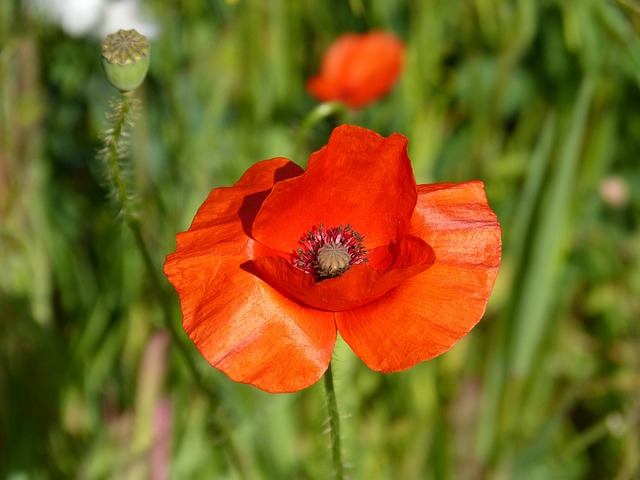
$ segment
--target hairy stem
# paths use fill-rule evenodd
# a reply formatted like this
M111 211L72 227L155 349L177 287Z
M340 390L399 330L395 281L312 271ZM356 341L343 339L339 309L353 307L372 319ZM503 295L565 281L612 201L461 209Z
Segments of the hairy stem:
M330 445L332 460L334 478L337 480L342 480L345 478L344 467L342 459L340 427L340 419L337 404L333 381L332 367L330 362L327 370L324 375L325 387L328 412L329 416L328 420L331 443Z
M134 218L134 210L132 201L128 194L125 180L120 165L120 159L126 154L126 147L123 138L127 136L126 127L127 123L130 123L134 108L134 100L130 93L121 95L121 101L114 101L112 106L113 110L108 116L114 123L113 127L108 129L104 138L105 144L104 148L100 153L107 162L110 179L113 183L115 197L118 204L122 208L122 213L127 223Z

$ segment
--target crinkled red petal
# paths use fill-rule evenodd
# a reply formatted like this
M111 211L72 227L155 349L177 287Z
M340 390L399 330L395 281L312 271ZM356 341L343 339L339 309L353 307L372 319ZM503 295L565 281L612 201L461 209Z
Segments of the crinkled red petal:
M482 183L476 181L457 184L422 185L418 187L419 196L413 219L412 234L421 238L434 249L436 261L429 269L408 279L376 301L359 307L335 313L340 334L358 356L372 369L384 372L400 371L412 367L418 362L430 359L446 351L470 331L483 315L498 271L501 257L501 230L497 218L488 206Z
M299 241L305 233L323 223L327 228L350 225L364 237L364 245L370 250L397 242L410 229L410 219L416 203L417 193L411 166L406 150L407 139L396 133L385 139L374 132L358 127L343 125L334 130L327 145L310 157L308 167L304 174L277 184L264 202L253 224L252 234L254 238L270 248L288 254L299 247Z
M336 329L332 314L305 306L286 298L242 266L256 254L270 254L247 235L257 211L276 182L301 174L300 168L285 159L274 159L259 163L250 168L235 186L213 190L198 212L189 231L178 235L176 252L168 256L163 270L178 293L183 316L183 327L197 348L212 366L224 372L235 381L252 384L268 392L287 392L300 390L316 382L327 368L336 338Z
M357 307L372 302L412 277L428 269L436 261L432 248L419 238L411 236L405 236L385 254L375 253L379 257L390 257L386 262L390 265L386 271L380 271L368 262L354 266L342 276L317 281L312 275L305 273L293 266L288 259L277 256L258 258L252 262L258 275L271 285L277 288L285 295L306 305L328 311L341 311Z

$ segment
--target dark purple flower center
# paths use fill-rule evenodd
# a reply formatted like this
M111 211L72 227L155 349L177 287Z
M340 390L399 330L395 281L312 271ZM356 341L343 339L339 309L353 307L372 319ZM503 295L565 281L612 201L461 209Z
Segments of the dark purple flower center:
M302 248L298 248L291 257L293 265L306 273L312 274L319 280L340 276L349 270L351 266L369 261L366 256L369 252L363 244L364 237L354 230L350 225L326 228L321 223L319 227L315 226L302 237L300 241Z

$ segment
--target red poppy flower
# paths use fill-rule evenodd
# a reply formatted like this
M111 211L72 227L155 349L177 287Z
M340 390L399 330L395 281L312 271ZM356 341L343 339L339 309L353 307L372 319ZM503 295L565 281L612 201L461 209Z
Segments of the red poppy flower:
M294 392L315 383L328 367L338 332L368 367L381 372L400 371L445 352L478 322L485 310L501 259L501 230L495 214L489 208L481 181L416 185L406 150L407 138L395 133L386 139L364 128L345 125L335 129L327 145L310 156L306 172L284 157L255 163L233 187L214 189L198 211L188 231L177 235L177 251L168 256L163 270L179 294L185 330L207 361L236 381L249 383L269 392Z
M399 77L403 66L405 49L402 41L393 35L379 30L364 34L344 34L326 52L321 63L320 74L307 80L307 91L321 101L342 101L353 109L362 107L376 100L389 92Z

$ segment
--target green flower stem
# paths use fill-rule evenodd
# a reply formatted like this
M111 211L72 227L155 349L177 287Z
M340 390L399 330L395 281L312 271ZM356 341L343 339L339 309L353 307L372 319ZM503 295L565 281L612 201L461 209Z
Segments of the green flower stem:
M120 166L119 160L124 154L124 148L121 138L126 135L125 131L125 127L131 115L134 104L132 96L130 93L121 95L121 101L114 104L112 114L108 117L115 121L114 126L108 130L105 139L105 149L102 151L108 164L108 170L115 189L116 200L122 209L122 212L127 223L134 218L134 214L132 202L128 195L126 186Z
M324 375L325 387L327 401L329 430L331 441L331 452L334 477L337 480L343 480L345 477L344 467L342 459L340 428L340 419L337 404L333 381L332 367L330 362L327 370Z
M293 160L297 162L301 154L303 144L307 136L313 127L322 120L333 115L340 115L342 118L348 114L348 108L341 102L326 102L320 104L315 108L306 116L297 132L295 140L295 147Z
M137 248L142 257L145 266L163 313L162 318L165 328L170 332L173 342L177 347L191 374L196 381L199 388L212 400L216 412L213 424L216 435L220 437L225 446L230 461L242 480L247 478L238 453L228 429L220 417L220 399L217 391L208 384L200 373L188 349L185 345L179 332L172 321L172 306L169 300L170 296L165 294L165 286L161 280L161 275L154 262L143 236L140 222L134 210L134 203L128 191L121 167L120 160L126 153L123 137L127 136L125 130L127 124L132 125L132 116L136 104L130 92L122 92L121 101L115 103L112 114L108 117L114 121L114 126L108 130L105 139L105 147L101 152L107 163L109 176L113 184L115 198L120 207L124 219L133 236Z

